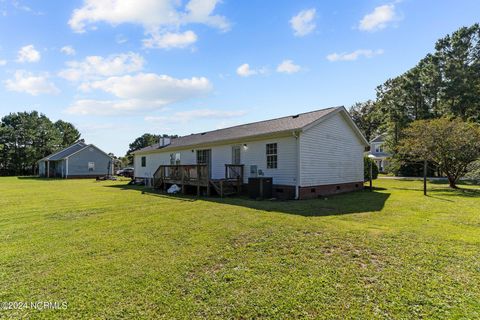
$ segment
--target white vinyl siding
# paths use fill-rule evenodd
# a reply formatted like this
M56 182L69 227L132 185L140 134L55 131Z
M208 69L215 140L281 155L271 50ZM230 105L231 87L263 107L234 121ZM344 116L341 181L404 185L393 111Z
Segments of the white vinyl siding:
M167 151L160 153L137 155L134 160L135 176L146 178L151 177L157 169L159 165L166 165L170 164L170 155L172 152L181 153L181 165L196 164L196 150L211 149L212 164L211 173L213 179L225 178L225 164L232 164L232 147L240 145L240 154L241 164L245 165L244 172L245 184L248 180L251 165L256 165L259 170L263 171L265 177L273 177L273 184L296 185L297 158L296 149L296 138L292 137L281 137L266 140L256 141L245 141L240 144L239 143L216 146L210 146L206 145L194 149L190 148L185 150L177 151ZM277 143L277 152L278 158L277 169L267 169L266 145L270 143ZM147 166L143 168L140 165L140 160L142 156L147 156Z
M364 146L354 131L342 114L335 114L316 125L306 130L300 135L300 186L312 186L363 181L363 160Z

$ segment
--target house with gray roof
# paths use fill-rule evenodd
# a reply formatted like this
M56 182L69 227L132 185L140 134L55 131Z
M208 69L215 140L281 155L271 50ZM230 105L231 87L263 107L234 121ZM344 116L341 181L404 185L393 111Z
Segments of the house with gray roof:
M82 139L70 146L43 158L38 161L39 173L40 177L57 178L91 178L113 174L113 159L106 153L92 144L86 144Z
M257 122L175 138L163 138L156 144L134 152L134 170L136 178L144 179L156 187L165 189L174 184L181 186L183 190L192 187L200 194L205 187L210 194L210 187L222 192L235 177L239 186L249 184L249 178L267 177L273 180L273 197L302 199L355 190L363 188L363 156L368 143L344 107L334 107L275 119Z

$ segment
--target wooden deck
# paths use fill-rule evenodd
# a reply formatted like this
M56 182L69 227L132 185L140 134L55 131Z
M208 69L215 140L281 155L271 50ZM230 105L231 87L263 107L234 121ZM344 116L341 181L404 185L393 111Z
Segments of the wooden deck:
M206 188L207 195L210 196L212 187L222 197L235 194L240 193L244 174L244 166L242 165L225 164L225 177L221 179L211 179L208 165L202 164L198 164L194 165L160 165L154 174L154 188L162 189L167 192L168 187L175 184L181 187L182 194L186 192L186 187L191 186L196 187L197 192L197 196L200 196L202 188Z

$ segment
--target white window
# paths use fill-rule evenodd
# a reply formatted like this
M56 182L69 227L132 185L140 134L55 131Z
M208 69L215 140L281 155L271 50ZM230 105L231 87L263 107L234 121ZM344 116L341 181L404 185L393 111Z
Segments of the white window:
M206 149L204 150L197 150L197 164L205 164L209 165L210 163L210 159L211 151L210 149Z
M267 169L276 169L278 166L277 146L277 143L272 143L270 144L266 144L266 149L267 165Z
M375 152L379 153L383 152L383 145L381 144L376 144L375 147Z
M88 170L90 171L94 171L95 169L95 163L93 162L88 162Z
M174 153L170 154L170 164L173 165L180 165L181 161L180 160L180 153Z

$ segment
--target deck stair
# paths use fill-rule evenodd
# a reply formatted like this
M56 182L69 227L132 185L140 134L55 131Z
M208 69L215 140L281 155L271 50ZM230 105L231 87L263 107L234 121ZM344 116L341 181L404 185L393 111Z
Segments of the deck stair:
M217 194L221 196L221 197L228 196L236 194L239 194L241 191L241 185L239 184L237 179L211 179L210 182Z

